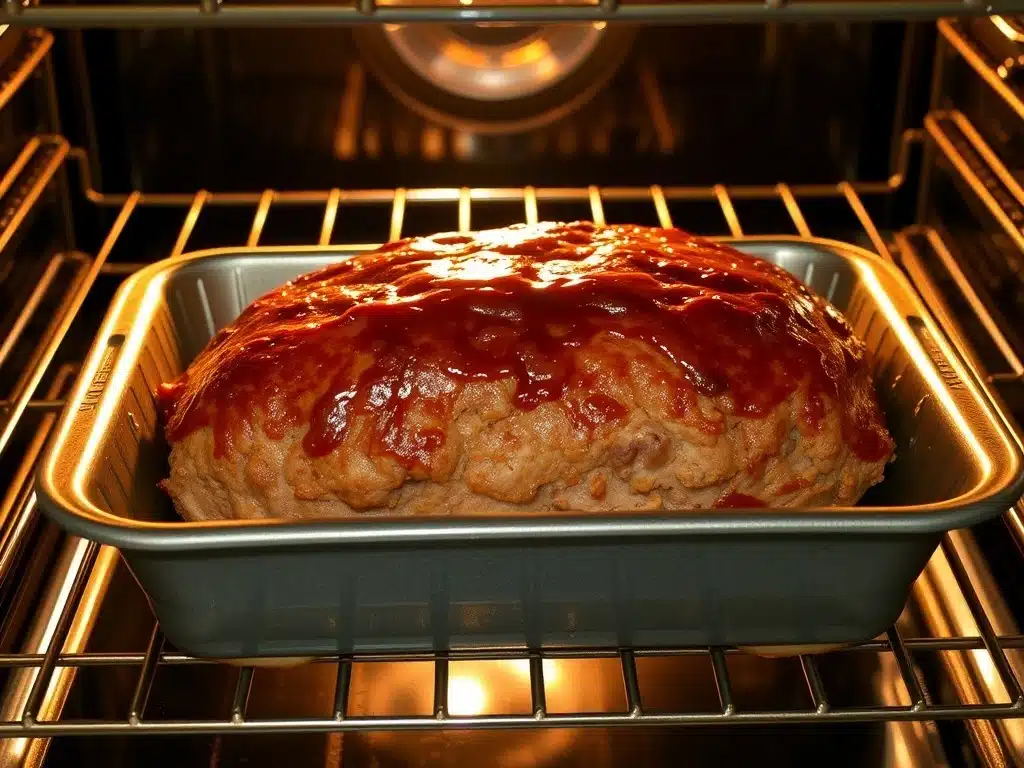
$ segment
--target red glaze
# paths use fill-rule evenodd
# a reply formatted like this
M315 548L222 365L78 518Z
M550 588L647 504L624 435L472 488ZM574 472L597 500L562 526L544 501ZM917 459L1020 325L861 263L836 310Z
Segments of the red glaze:
M811 482L805 478L797 478L784 483L779 490L779 495L785 495L802 490L810 486Z
M807 379L810 393L802 415L808 429L817 429L825 412L823 396L838 404L845 440L863 460L884 459L893 446L881 419L868 374L864 347L839 313L784 270L765 261L677 230L548 223L465 234L449 234L397 242L301 277L253 302L232 325L220 331L179 380L161 388L169 439L174 442L203 427L212 425L218 457L247 429L256 407L264 412L263 429L277 440L290 428L309 424L302 446L310 456L325 456L341 444L355 414L371 415L370 453L393 456L408 467L425 466L445 440L444 424L464 383L512 378L515 405L527 411L546 401L562 401L576 427L591 430L626 417L626 406L601 393L586 394L592 377L577 367L576 352L598 334L643 341L670 362L665 382L675 387L674 414L715 433L722 424L701 418L696 396L730 395L734 413L763 418ZM628 375L627 364L612 361L618 375ZM410 408L420 415L407 424ZM416 428L427 421L437 428Z
M759 498L749 495L740 493L729 493L716 500L713 505L714 508L752 508L767 507L767 504Z

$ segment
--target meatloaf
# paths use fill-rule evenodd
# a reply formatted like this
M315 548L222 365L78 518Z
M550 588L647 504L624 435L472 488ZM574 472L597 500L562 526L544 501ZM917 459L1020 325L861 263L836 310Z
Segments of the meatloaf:
M567 510L592 511L688 510L719 507L849 505L880 479L894 449L873 390L865 348L841 313L779 266L675 229L543 223L403 240L304 275L253 302L233 324L220 331L180 378L161 387L171 472L164 485L184 518L330 518L374 514L469 514Z

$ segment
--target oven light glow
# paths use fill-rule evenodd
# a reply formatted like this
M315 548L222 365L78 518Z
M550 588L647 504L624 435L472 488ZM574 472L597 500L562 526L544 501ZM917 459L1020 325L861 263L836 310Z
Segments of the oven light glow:
M485 711L487 703L487 695L485 689L476 677L454 677L449 681L448 694L448 707L450 714L458 716L476 716L481 714Z
M560 663L556 660L552 659L544 659L542 663L542 667L545 686L552 686L557 685L561 677ZM527 682L531 680L530 663L528 659L516 659L506 662L512 669Z

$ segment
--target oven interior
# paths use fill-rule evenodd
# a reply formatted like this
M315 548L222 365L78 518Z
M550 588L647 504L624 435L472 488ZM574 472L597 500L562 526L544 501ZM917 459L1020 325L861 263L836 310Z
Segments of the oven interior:
M845 4L847 18L775 14L787 4L737 5L732 23L698 24L651 6L582 6L580 21L551 25L539 11L467 17L468 5L369 8L355 25L341 6L255 5L235 8L229 1L191 6L5 4L0 51L0 671L0 763L7 765L208 765L383 766L485 763L505 766L671 764L683 753L690 764L1004 766L1024 761L1024 513L1019 505L991 524L948 535L919 580L898 624L871 644L823 655L765 658L723 648L502 651L431 656L341 658L273 668L203 663L166 645L143 595L115 550L65 535L38 514L33 470L111 296L127 275L156 260L218 246L379 243L404 236L549 219L672 225L705 235L811 234L860 244L901 267L1015 430L1024 407L1024 194L1022 174L1024 28L1013 15L933 18L950 10L940 3L876 19L865 3Z

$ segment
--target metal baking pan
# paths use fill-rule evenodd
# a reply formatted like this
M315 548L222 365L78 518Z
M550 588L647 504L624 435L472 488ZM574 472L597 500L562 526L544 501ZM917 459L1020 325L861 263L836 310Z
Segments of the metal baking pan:
M542 514L466 517L379 518L308 522L249 521L181 522L156 483L166 475L168 450L157 420L153 391L181 371L218 329L233 320L251 300L289 279L365 248L268 248L215 250L152 265L129 278L117 293L43 462L39 482L40 503L51 517L74 534L117 546L146 592L170 642L193 655L227 658L514 645L547 646L775 645L848 643L872 638L897 619L913 583L945 531L974 524L1004 511L1023 492L1021 452L983 391L897 269L863 250L832 241L779 237L734 240L740 249L770 259L796 274L842 309L871 350L878 392L898 454L882 482L855 508L729 510L649 514Z

